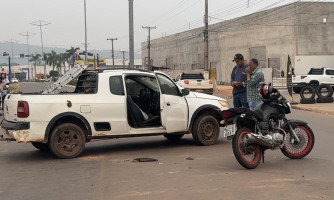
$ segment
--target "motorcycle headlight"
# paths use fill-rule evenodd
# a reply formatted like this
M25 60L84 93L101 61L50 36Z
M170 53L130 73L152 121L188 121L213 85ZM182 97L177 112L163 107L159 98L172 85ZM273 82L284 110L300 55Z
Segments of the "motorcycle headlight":
M223 100L218 102L224 107L229 108L229 105L227 101Z

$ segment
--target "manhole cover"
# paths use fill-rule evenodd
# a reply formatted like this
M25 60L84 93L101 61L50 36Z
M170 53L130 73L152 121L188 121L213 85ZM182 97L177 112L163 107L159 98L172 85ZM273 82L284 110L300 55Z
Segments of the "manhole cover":
M159 160L152 158L136 158L132 160L134 161L132 162L155 162Z

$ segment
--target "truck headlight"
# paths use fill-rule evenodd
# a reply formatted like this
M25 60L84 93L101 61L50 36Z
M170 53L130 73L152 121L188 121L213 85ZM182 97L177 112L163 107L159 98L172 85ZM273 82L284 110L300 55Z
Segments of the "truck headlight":
M223 100L218 102L224 107L229 108L229 105L227 101Z

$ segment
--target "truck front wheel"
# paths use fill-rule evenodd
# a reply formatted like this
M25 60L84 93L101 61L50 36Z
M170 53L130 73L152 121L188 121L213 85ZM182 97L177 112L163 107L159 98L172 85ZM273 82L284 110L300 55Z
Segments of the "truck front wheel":
M219 136L219 124L216 118L210 115L202 115L196 119L194 125L192 129L192 134L193 138L197 144L206 146L215 144Z
M49 146L50 150L53 154L59 158L72 158L76 157L81 154L85 146L86 139L83 130L78 126L74 124L70 123L65 123L58 126L53 130L49 140Z

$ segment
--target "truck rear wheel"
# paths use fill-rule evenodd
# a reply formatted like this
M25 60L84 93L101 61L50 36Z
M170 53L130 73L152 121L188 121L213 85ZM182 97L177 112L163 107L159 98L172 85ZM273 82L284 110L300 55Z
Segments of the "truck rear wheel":
M78 126L74 124L70 123L65 123L58 126L53 130L49 140L49 146L50 150L53 154L59 158L72 158L76 157L81 154L85 146L86 139L83 130Z
M216 118L210 115L202 115L196 119L194 125L192 129L192 134L193 138L197 144L206 146L215 144L219 136L219 124Z

